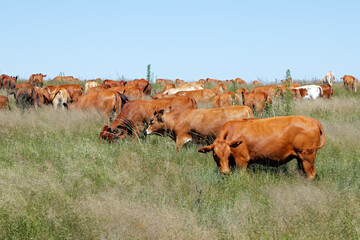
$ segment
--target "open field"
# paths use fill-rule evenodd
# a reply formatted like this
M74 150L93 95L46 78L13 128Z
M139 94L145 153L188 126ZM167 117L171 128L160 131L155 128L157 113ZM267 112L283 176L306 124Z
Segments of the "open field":
M190 144L176 153L172 139L150 136L145 140L127 140L111 144L100 144L99 139L100 129L109 122L94 112L76 112L56 111L51 107L44 107L37 111L33 109L22 111L16 108L12 95L10 98L13 112L0 112L0 239L238 239L360 239L360 95L344 90L341 83L336 83L334 90L334 98L330 100L322 99L314 101L295 101L292 114L309 116L318 119L325 128L326 145L318 151L315 163L318 179L310 184L298 171L296 160L278 168L254 165L249 167L247 173L235 170L228 176L221 176L211 154L201 154L197 152L198 145ZM268 110L267 116L278 116L282 106Z

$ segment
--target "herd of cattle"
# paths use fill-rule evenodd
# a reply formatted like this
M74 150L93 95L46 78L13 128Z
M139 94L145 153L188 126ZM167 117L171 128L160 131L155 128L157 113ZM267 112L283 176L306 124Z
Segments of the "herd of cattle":
M332 98L333 94L334 73L328 72L320 82L324 85L308 85L300 86L291 79L278 85L256 86L250 91L245 88L238 88L234 91L229 91L227 86L240 86L246 82L239 78L232 80L223 81L212 79L202 79L197 82L188 83L178 79L174 81L163 79L157 79L156 83L163 86L161 92L156 92L148 81L144 79L138 79L130 81L98 80L86 81L85 88L79 84L73 84L79 80L70 76L61 76L54 78L53 82L68 82L72 84L49 85L42 89L44 74L32 74L27 82L17 84L17 77L12 77L4 74L0 76L0 87L6 89L8 94L14 96L16 104L20 107L34 106L36 108L51 104L56 108L76 109L80 110L95 109L104 115L110 118L111 125L105 125L100 132L101 141L113 142L128 138L139 137L145 139L146 135L153 134L169 137L175 141L177 150L189 141L207 145L197 150L202 153L213 152L214 159L220 169L220 173L229 173L231 165L245 170L248 164L257 163L273 166L278 166L296 158L300 169L304 172L308 180L313 180L316 174L314 162L317 151L325 145L325 135L323 127L317 120L302 116L277 117L269 118L253 118L255 112L261 117L266 106L271 104L274 97L281 99L285 93L290 93L294 99L303 99ZM342 79L346 88L352 91L357 92L357 79L349 75L345 75ZM7 109L11 110L8 97L0 95L0 109ZM217 84L213 89L204 89L205 85ZM201 108L207 104L211 104L213 108ZM257 85L255 80L252 84Z

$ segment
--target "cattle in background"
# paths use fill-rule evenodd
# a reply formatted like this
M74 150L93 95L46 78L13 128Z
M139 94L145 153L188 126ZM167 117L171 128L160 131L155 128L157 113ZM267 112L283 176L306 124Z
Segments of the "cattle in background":
M157 79L156 82L156 84L163 85L172 84L174 83L170 80L166 79Z
M0 75L0 88L3 88L3 79L6 78L11 77L5 74L1 74L3 75Z
M228 89L226 85L222 83L220 83L216 85L212 90L218 95L219 95L228 91Z
M5 95L0 95L0 110L5 110L7 109L11 111L11 107L10 106L8 97L4 96Z
M254 85L259 85L261 83L259 81L255 80L251 83Z
M18 77L18 76L15 77L11 76L7 76L7 75L2 78L2 86L4 89L11 90L15 88L16 86L17 81Z
M165 94L171 95L175 94L180 91L188 91L199 90L203 89L203 84L202 84L198 82L193 82L191 83L183 83L176 87L177 88L172 88L165 91L162 93Z
M181 85L179 84L185 83L185 81L180 79L176 79L175 82L176 85Z
M177 111L169 112L162 109L158 112L154 112L154 116L151 118L149 127L146 129L147 134L156 134L169 136L176 141L176 148L179 149L186 143L190 141L198 142L204 140L209 144L217 137L224 123L230 120L248 118L252 118L253 116L252 110L248 107L244 106L231 106L229 107L206 109L188 109L181 111Z
M216 94L213 90L209 89L199 89L201 90L185 91L180 91L175 94L177 96L186 96L194 98L196 100L197 104L205 104L212 101L212 100L216 95Z
M84 93L85 94L87 93L89 89L100 86L100 84L96 81L89 81L85 84L85 88Z
M128 81L125 85L129 87L132 86L139 88L145 95L150 95L151 93L152 88L150 82L144 79L134 79L136 80Z
M59 82L75 82L80 80L76 78L75 78L72 76L58 76L56 77L52 80L50 81Z
M306 85L299 87L293 89L306 89L306 95L301 97L304 99L311 99L316 100L318 98L323 96L323 90L320 86L316 85Z
M250 92L246 89L244 88L240 88L236 90L236 93L240 95L241 97L242 93L243 92Z
M84 95L80 97L77 102L64 105L69 109L88 110L96 110L101 113L105 116L110 118L110 122L119 114L121 109L128 100L127 97L120 93L111 89L107 89L99 92L96 92Z
M122 80L121 81L109 80L104 80L102 84L103 85L109 88L110 87L118 87L125 86L126 84L126 82Z
M230 106L237 105L240 103L240 98L239 94L234 94L233 92L229 91L228 92L215 96L212 101L212 107L215 108L226 107Z
M264 92L268 94L271 98L274 98L276 96L281 96L283 93L285 89L286 88L282 85L269 85L267 86L256 87L254 88L249 92L254 92L252 93L259 92Z
M260 92L243 92L241 93L242 101L243 105L246 106L250 107L254 112L257 111L257 112L261 117L264 109L267 105L272 104L272 100L270 96L265 92L264 92L258 91Z
M339 79L343 79L344 87L349 90L356 92L357 92L357 86L358 80L354 77L350 75L345 75Z
M91 88L88 89L86 93L87 94L94 93L92 92L97 92L107 89L112 88L108 85L99 85L99 86Z
M234 165L239 168L245 171L248 165L254 163L270 166L278 166L286 163L295 158L297 159L299 169L305 173L308 180L312 180L316 177L315 160L317 150L322 148L325 143L325 133L322 124L315 119L302 116L290 116L288 117L279 117L260 119L234 120L224 124L218 137L213 144L199 149L198 151L202 153L213 151L213 157L219 168L221 173L230 173L230 167Z
M320 87L322 88L323 94L323 98L325 98L330 99L333 95L333 87L331 85L327 84L325 85L321 85Z
M84 89L81 85L75 84L71 84L67 85L48 85L48 86L44 88L50 95L57 91L58 88L60 87L65 88L70 95L72 101L74 102L78 101L79 97L83 94Z
M243 79L239 78L236 78L235 80L234 78L234 82L237 84L241 85L242 84L246 84L246 83Z
M123 94L130 100L140 100L145 98L145 94L142 91L142 90L135 86L125 86L121 87L109 88L112 90L117 91Z
M138 100L130 101L124 105L120 113L116 118L114 122L109 126L105 125L100 133L100 139L106 140L110 142L132 136L134 139L136 135L137 136L143 136L144 132L148 125L151 117L153 116L154 112L163 109L170 109L170 108L174 111L181 111L190 108L197 108L196 104L195 99L183 96L175 97L162 99L150 100Z
M214 84L218 84L222 82L223 81L215 79L207 78L206 81L206 83Z
M171 83L173 84L168 84L164 85L161 91L161 93L162 93L169 89L174 88L175 88L175 84Z
M29 83L36 87L42 87L43 85L43 78L47 76L48 75L44 75L41 73L37 73L39 74L32 74L29 79Z
M334 74L330 71L329 72L328 71L322 79L320 79L320 82L323 84L328 84L332 86L335 80L335 78Z

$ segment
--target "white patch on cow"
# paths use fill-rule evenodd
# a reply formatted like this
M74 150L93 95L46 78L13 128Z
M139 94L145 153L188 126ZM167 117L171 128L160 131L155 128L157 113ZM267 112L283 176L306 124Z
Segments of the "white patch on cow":
M295 88L296 89L306 89L307 91L307 95L302 98L304 99L317 99L317 98L322 96L322 88L320 86L316 85L306 85L304 86L303 86Z
M147 129L146 132L147 135L151 135L153 133Z

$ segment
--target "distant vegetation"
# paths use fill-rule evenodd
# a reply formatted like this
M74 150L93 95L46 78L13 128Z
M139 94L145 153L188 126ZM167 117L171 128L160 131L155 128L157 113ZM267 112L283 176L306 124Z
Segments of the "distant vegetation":
M176 153L173 140L152 135L145 140L126 140L112 144L100 143L99 132L108 121L95 112L76 112L56 111L51 107L42 107L39 111L31 110L19 111L10 96L12 112L0 112L0 239L295 239L360 239L360 140L360 95L345 90L341 83L335 83L333 99L293 101L290 109L278 99L264 116L293 115L304 115L318 119L325 128L326 144L317 154L315 165L319 178L310 184L297 169L296 160L278 168L254 165L249 167L247 173L235 170L227 177L222 176L211 155L196 153L199 146L191 144Z

